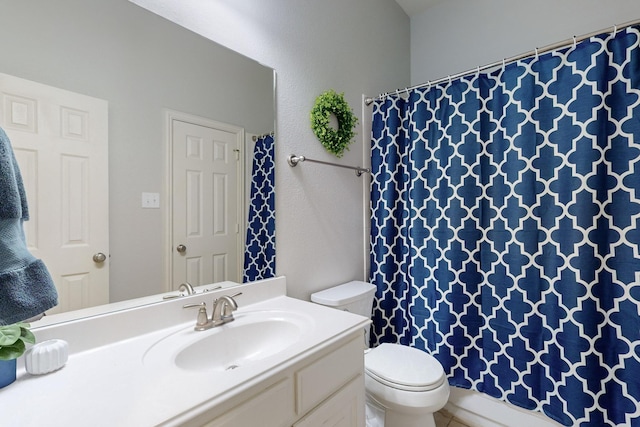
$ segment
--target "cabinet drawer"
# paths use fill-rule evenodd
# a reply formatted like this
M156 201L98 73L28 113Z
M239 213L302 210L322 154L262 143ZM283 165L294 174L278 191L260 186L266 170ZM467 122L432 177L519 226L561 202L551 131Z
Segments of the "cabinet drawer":
M315 361L309 365L297 371L295 375L296 393L296 414L303 415L357 376L362 374L364 370L364 350L361 336L357 335L356 337L331 353Z

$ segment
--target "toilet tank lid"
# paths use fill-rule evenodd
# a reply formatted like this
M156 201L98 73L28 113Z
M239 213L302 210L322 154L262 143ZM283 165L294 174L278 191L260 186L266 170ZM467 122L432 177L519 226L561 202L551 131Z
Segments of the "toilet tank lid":
M355 302L365 296L375 294L376 286L370 283L359 281L352 281L347 283L314 293L311 296L311 301L320 304L328 306L338 306Z

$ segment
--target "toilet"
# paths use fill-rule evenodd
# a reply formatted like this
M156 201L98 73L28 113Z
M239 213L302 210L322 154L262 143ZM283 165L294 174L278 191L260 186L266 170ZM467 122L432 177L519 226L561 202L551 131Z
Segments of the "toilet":
M443 368L435 358L424 351L404 345L384 343L375 348L365 350L365 379L367 427L435 427L435 423L433 413L443 408L449 397L449 387ZM361 315L370 318L373 305L373 300L376 288L372 284L359 281L354 281L324 290L311 295L311 300L315 303ZM365 347L368 347L370 326L365 331Z

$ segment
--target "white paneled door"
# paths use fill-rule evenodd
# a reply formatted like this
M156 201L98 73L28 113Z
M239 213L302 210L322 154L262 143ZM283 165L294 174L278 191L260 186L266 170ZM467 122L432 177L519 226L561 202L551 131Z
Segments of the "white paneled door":
M0 73L0 123L10 138L25 183L31 219L24 224L28 246L33 255L44 261L52 276L59 294L59 305L48 313L67 311L109 303L108 190L108 103L105 101Z
M171 204L172 288L176 289L181 282L188 282L195 286L228 280L241 281L242 245L240 227L243 209L240 151L243 144L244 129L214 121L178 119L174 118L170 120L171 125L170 136L172 159Z

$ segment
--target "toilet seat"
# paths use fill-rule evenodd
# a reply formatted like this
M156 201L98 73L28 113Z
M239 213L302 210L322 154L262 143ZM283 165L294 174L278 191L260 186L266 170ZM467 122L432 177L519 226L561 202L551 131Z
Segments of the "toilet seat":
M433 390L441 386L445 381L444 370L438 361L432 356L418 349L402 345L384 343L368 352L365 356L365 372L373 379L389 387L401 390L417 392L421 392Z

